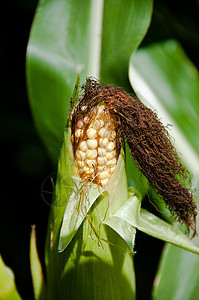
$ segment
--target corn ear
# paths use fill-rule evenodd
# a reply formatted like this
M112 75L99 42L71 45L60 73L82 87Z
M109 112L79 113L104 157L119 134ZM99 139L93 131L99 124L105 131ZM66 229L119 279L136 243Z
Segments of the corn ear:
M104 224L105 219L110 218L113 213L119 208L126 199L128 195L127 182L125 171L124 154L122 150L118 158L117 165L106 187L90 181L82 185L82 181L72 147L70 122L68 122L64 135L64 139L59 158L57 178L49 221L45 255L46 261L47 285L46 294L47 299L112 299L135 299L135 277L133 264L133 239L135 232L132 226L127 225L124 231L125 220L120 222L120 230L112 230L116 224ZM125 230L128 231L128 241L132 240L129 244L125 239Z

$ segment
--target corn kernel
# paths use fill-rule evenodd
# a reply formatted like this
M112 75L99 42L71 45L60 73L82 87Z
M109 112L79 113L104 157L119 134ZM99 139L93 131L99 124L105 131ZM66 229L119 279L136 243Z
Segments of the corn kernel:
M84 166L84 161L78 161L78 166L81 168L85 167Z
M78 138L83 134L83 130L81 129L77 129L75 132L75 136Z
M98 155L101 156L106 156L106 152L105 148L102 148L98 147Z
M84 124L82 120L79 120L77 123L77 127L81 129L82 128Z
M108 138L100 138L99 141L99 145L102 147L106 147L109 143L109 142Z
M99 172L99 178L101 179L105 179L109 177L109 173L108 170L104 170L106 171Z
M107 166L114 167L116 164L117 163L116 158L111 159L113 160L108 160L106 164Z
M77 149L76 154L77 159L83 161L81 160L85 160L86 156L86 153L79 150L78 151Z
M112 151L115 147L115 142L112 142L112 141L108 143L106 147L106 151Z
M83 167L83 171L86 175L90 175L93 174L94 170L94 168L90 168L85 166Z
M112 166L114 167L110 167L110 170L111 174L115 171L116 167L116 165Z
M88 159L85 161L88 167L93 168L94 168L94 167L96 164L96 160L92 160Z
M93 124L93 128L97 130L101 128L102 126L103 128L104 122L103 120L95 120Z
M82 151L86 152L88 149L87 142L85 141L83 141L79 144L81 145L79 146L81 151Z
M101 184L103 187L108 183L109 179L110 178L106 178L106 179L101 180Z
M111 131L109 134L109 139L115 139L116 137L116 132L115 131Z
M107 160L106 157L97 157L97 161L99 165L106 165Z
M84 117L84 120L83 120L85 124L88 124L90 121L89 117L85 116L87 117Z
M94 149L98 147L97 146L98 143L96 139L88 139L87 141L87 145L90 149Z
M95 139L97 135L96 134L96 130L93 128L89 128L87 131L87 137L90 139Z
M104 127L100 129L99 132L99 136L103 138L107 137L108 133L106 128Z
M114 150L110 152L107 152L106 154L106 158L109 160L113 159L116 155L116 151Z
M89 159L95 159L97 156L97 150L88 150L86 153L86 157Z

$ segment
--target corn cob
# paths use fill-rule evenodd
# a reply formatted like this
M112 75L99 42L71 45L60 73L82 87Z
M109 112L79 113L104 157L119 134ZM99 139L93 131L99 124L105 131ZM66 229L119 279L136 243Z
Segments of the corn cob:
M89 180L98 184L105 188L116 167L118 156L116 149L116 141L117 137L115 125L114 126L115 121L106 108L103 104L96 106L92 108L87 115L83 114L75 123L73 127L72 138L74 153L79 175L83 180ZM81 111L87 110L85 106L81 107Z

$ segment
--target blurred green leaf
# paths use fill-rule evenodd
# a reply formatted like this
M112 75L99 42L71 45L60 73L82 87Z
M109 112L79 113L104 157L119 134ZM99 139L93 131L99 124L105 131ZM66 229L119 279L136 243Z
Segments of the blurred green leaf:
M199 260L198 256L177 248L171 245L166 245L163 252L161 261L158 272L157 272L154 283L153 295L153 299L157 299L165 300L169 299L182 300L188 300L199 299ZM197 244L199 245L198 241Z
M82 2L75 0L71 1L55 0L44 0L39 3L33 24L27 51L27 79L29 96L31 108L37 129L52 159L56 162L61 144L67 116L67 108L71 96L77 73L79 72L83 83L88 75L98 77L108 83L116 83L121 86L128 86L128 62L131 54L141 42L146 32L150 22L152 10L152 0L132 0L124 1L120 0L116 2L113 0L97 1L86 0Z
M36 235L35 226L33 226L32 229L31 233L30 246L30 260L31 272L33 283L34 292L35 300L43 299L45 298L42 298L44 294L44 282L42 269L38 254L37 250L36 239Z
M0 257L0 299L5 300L20 300L21 298L19 295L15 285L14 275L11 269L5 265L1 256Z
M182 153L184 162L194 175L193 180L196 191L194 191L194 198L197 204L199 204L199 193L197 185L199 170L199 135L198 131L199 119L199 77L197 71L177 42L172 40L158 44L155 44L140 50L132 56L129 74L132 85L138 94L146 104L157 110L159 116L165 124L169 123L174 125L171 134L175 139L175 144L179 152ZM199 257L171 245L166 245L161 258L159 268L154 281L153 299L161 299L190 300L199 298L198 280L199 276ZM192 242L199 247L199 238L197 237ZM156 204L162 212L164 207L159 207L159 200Z
M199 119L199 78L197 70L189 60L180 45L175 40L170 40L162 43L152 45L146 48L141 49L132 55L129 70L129 76L131 84L140 99L147 105L156 110L159 117L165 125L170 124L174 126L169 130L175 141L175 145L177 149L182 155L184 162L193 174L199 176L199 133L198 129Z
M162 254L160 262L157 273L155 277L153 289L153 299L165 299L186 300L199 299L199 257L195 255L179 249L175 247L170 245L166 245ZM195 199L197 204L199 204L199 188L195 195ZM194 240L194 244L199 247L199 235ZM169 289L167 288L169 285ZM198 222L198 216L197 219Z

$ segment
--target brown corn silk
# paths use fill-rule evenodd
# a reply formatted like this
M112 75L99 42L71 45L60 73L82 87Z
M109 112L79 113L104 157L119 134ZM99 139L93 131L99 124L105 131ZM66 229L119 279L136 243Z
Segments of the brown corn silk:
M116 142L117 159L125 138L130 148L132 156L138 167L148 180L150 184L154 189L163 199L174 217L181 223L186 225L188 233L193 229L193 237L197 234L196 227L196 223L197 207L193 199L191 189L186 187L187 183L191 187L191 176L187 169L183 166L173 145L166 127L160 121L155 112L144 105L138 98L130 96L122 88L99 83L95 79L89 78L83 86L84 93L79 102L71 114L72 134L72 141L74 153L78 145L79 141L75 139L74 133L76 129L77 121L88 115L91 120L95 117L93 114L93 107L103 104L110 115L114 123L115 129L117 133ZM88 128L89 124L85 126L84 131ZM71 99L72 103L78 99Z

